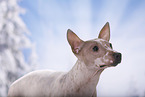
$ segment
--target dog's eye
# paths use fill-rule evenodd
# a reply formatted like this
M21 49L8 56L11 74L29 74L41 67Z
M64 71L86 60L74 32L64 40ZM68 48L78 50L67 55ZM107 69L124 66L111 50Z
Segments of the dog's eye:
M93 49L93 51L98 51L99 47L98 49L98 46L94 46Z
M110 47L113 48L111 43L110 42Z

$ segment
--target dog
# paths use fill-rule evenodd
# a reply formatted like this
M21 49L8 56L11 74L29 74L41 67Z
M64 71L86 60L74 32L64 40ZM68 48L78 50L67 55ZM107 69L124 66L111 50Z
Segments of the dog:
M69 29L67 31L67 39L69 44L70 44L72 51L74 54L78 59L76 63L72 69L68 72L58 72L46 70L42 70L34 71L30 73L25 75L19 79L14 82L10 87L8 94L8 97L15 97L19 96L24 97L39 97L43 96L54 97L95 97L97 96L96 91L96 87L98 83L100 75L105 68L110 67L114 67L121 62L121 53L114 51L110 42L109 44L110 36L110 29L108 21L103 27L100 32L98 38L86 41L81 40L74 32Z

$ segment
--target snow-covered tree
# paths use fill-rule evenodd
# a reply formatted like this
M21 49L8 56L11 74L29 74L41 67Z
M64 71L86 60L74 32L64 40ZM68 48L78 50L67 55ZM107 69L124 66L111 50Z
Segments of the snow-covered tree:
M0 97L2 96L6 96L8 91L8 89L11 83L27 72L31 71L34 68L32 68L36 63L36 56L33 43L30 41L28 37L30 34L20 16L20 14L24 12L24 11L18 4L18 0L0 0ZM25 53L27 52L31 54L29 54Z

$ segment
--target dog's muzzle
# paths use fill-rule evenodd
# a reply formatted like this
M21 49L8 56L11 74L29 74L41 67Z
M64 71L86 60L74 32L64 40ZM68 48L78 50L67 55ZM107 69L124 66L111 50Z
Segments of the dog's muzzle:
M121 62L121 55L122 57L121 53L113 53L114 62L113 62L112 66L115 66Z

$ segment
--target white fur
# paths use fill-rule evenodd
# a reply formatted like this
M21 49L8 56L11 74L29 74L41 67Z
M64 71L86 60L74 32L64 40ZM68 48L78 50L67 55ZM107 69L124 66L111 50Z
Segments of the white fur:
M98 82L100 74L103 70L99 70L95 72L92 72L88 70L85 64L79 61L77 61L77 62L73 68L68 73L58 72L54 72L45 70L41 71L35 71L28 74L14 82L11 86L9 91L8 96L29 96L38 97L42 96L46 96L51 97L49 96L56 97L61 96L65 97L70 96L86 96L90 97L94 95L96 95L96 86ZM95 73L96 73L93 78L92 79L92 75Z
M99 67L101 65L105 65L105 63L103 57L99 58L98 57L95 61L95 64Z
M99 66L104 65L110 61L111 62L113 61L111 61L107 58L109 54L109 52L105 52L107 53L102 57L98 58L95 58L97 59L93 62L98 66L96 67L101 67Z

